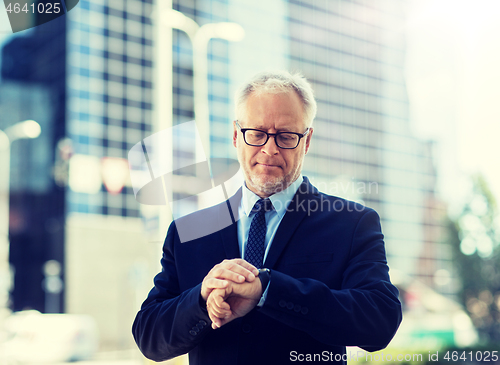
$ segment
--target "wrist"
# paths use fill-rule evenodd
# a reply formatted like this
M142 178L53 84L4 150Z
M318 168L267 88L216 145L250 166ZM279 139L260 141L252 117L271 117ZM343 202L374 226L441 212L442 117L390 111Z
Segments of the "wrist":
M270 281L271 277L271 272L269 269L265 268L257 270L259 271L258 279L259 277L262 287L262 291L263 293L266 289Z

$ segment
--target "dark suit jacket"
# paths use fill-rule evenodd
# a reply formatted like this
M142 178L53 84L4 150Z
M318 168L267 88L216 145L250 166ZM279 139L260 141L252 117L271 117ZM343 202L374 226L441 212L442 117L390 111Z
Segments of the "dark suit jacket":
M271 268L271 279L266 301L264 305L216 330L211 328L204 302L200 295L201 282L213 266L224 260L240 257L236 223L207 236L181 243L174 222L169 228L163 249L162 272L155 277L154 286L136 317L133 327L134 338L145 356L156 361L161 361L189 352L190 364L210 365L263 364L278 365L294 362L302 354L318 354L334 359L336 354L345 354L345 346L359 346L371 352L386 347L398 328L402 317L397 289L390 283L383 240L378 215L374 210L346 200L321 193L305 177L279 227L263 267ZM242 197L240 191L229 201L193 214L211 224L217 225L217 221L227 213L229 206L234 213Z

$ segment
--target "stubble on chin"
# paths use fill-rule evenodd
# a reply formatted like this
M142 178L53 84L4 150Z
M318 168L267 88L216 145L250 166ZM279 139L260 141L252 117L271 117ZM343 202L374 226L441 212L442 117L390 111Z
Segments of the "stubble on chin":
M247 185L251 185L249 187L253 188L253 190L263 193L269 196L279 192L287 188L289 184L286 180L286 177L277 177L255 176L249 176L247 175L246 179Z
M248 188L258 195L268 197L286 189L297 179L300 174L301 166L302 164L299 165L294 173L289 173L288 175L274 176L263 174L259 174L252 170L248 165L244 163L244 159L239 150L238 151L238 160L243 171L246 184Z
M286 189L299 177L300 173L300 166L295 173L282 176L268 176L270 175L252 173L245 168L244 169L245 181L249 189L257 193L257 195L263 195L270 196Z

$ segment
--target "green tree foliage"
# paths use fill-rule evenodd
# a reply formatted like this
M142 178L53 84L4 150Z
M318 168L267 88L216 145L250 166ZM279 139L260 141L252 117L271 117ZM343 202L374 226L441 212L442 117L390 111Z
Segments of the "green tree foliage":
M464 304L480 336L481 341L485 343L500 342L500 336L500 222L494 197L482 176L475 176L472 180L472 190L463 208L461 213L455 221L450 222L450 240L454 243L455 259L462 283L462 289L461 296Z

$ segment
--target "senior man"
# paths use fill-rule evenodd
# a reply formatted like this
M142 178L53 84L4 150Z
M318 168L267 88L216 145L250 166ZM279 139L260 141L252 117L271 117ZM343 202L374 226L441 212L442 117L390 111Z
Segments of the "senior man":
M237 92L233 142L246 182L229 201L195 213L196 217L216 221L230 206L236 218L234 223L214 233L185 242L180 241L175 221L171 224L163 247L162 270L155 278L154 287L138 313L133 326L134 339L146 357L159 362L189 352L190 364L210 365L263 364L279 365L303 360L345 362L346 346L358 346L368 351L379 350L387 346L399 326L402 316L397 290L390 282L379 218L373 209L319 192L301 173L304 157L309 149L313 133L312 123L316 113L316 104L310 84L301 75L284 72L271 72L257 74Z

